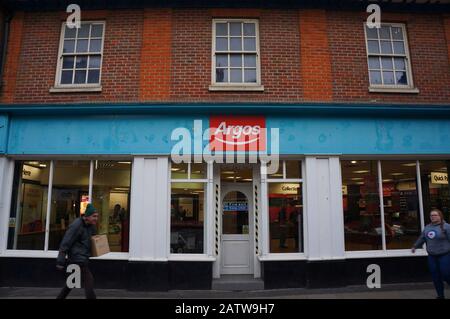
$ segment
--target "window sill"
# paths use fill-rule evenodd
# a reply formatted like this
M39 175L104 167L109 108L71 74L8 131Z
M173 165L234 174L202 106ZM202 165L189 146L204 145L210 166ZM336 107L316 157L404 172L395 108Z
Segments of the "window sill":
M83 92L101 92L102 90L102 86L82 86L66 87L56 86L51 88L50 88L49 92L52 93L64 93Z
M401 88L377 87L369 87L369 92L376 93L398 93L413 94L417 94L420 92L419 89L415 88Z
M209 91L264 91L264 86L260 85L221 85L215 84L209 86Z

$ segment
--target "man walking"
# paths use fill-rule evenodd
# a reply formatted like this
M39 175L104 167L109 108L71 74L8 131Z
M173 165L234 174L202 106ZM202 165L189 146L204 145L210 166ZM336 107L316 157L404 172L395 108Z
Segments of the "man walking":
M60 246L59 253L57 259L57 270L64 270L66 265L66 254L68 257L68 264L75 264L79 266L81 271L81 281L85 290L86 299L97 299L93 288L94 284L94 279L92 274L89 269L89 258L91 255L91 238L96 232L95 226L98 219L98 214L92 204L88 204L85 211L84 215L76 219L69 227L65 234ZM66 284L62 289L56 299L65 299L71 290Z

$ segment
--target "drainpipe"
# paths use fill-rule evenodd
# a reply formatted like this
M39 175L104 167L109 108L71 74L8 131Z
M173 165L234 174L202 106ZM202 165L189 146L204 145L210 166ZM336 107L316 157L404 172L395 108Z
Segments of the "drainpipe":
M0 52L0 58L1 56L0 65L0 87L2 87L3 80L4 68L6 61L6 55L8 42L10 25L13 15L12 11L6 11L3 26L3 34L1 35L2 43L1 41Z

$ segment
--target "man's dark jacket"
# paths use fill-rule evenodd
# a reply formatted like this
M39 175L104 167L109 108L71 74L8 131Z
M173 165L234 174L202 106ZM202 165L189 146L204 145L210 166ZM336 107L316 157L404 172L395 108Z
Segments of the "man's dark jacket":
M91 237L96 234L96 229L94 225L90 225L86 223L82 217L78 217L75 221L71 223L66 232L60 245L59 253L57 259L57 265L65 265L65 260L67 254L68 256L69 263L83 264L88 262L91 255Z

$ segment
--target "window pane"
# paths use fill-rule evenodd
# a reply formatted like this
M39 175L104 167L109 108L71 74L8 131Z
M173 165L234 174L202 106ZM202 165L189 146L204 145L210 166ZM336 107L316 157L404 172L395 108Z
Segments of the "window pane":
M62 71L61 76L61 84L72 84L73 72L73 71L69 70L71 71Z
M230 57L230 63L231 67L242 67L242 55L240 54L231 54Z
M50 220L49 250L58 250L60 243L67 228L71 223L83 213L89 200L89 183L90 161L54 161L54 175L52 193L51 213Z
M91 24L81 24L81 26L78 30L78 38L87 38L89 37L90 25Z
M381 73L382 72L376 71L370 71L370 83L373 84L380 85L382 84Z
M86 83L86 70L77 70L75 73L74 84L82 84Z
M219 51L227 51L228 49L228 38L218 37L216 39L216 50Z
M381 161L382 169L383 185L384 210L386 229L386 241L387 249L407 249L411 248L419 235L421 230L419 214L419 202L417 189L416 168L415 161Z
M226 54L217 54L216 57L216 67L227 67L228 65L228 55Z
M439 209L443 212L445 221L449 221L450 217L450 196L448 178L448 173L450 166L450 160L444 161L420 161L420 166L422 189L425 224L430 223L429 214L431 210L435 208Z
M247 83L256 83L257 81L256 74L256 70L252 69L245 69L244 72L244 81Z
M379 50L379 45L378 41L368 41L368 49L369 53L377 53L381 52Z
M96 39L94 40L90 40L90 46L89 51L92 52L101 52L101 46L102 40L100 39Z
M397 84L402 85L406 85L408 84L406 72L396 72L396 78Z
M406 65L405 60L404 58L394 58L395 69L396 68L398 70L404 70L406 69Z
M14 183L8 233L8 249L29 250L44 250L48 192L49 172L50 163L47 161L15 161Z
M244 23L244 36L254 36L256 35L255 24L253 23Z
M244 55L244 66L247 67L252 67L256 68L256 55L252 54L248 54Z
M233 36L241 36L242 34L242 29L241 31L242 25L242 23L238 22L233 22L231 23L230 24L230 35Z
M89 67L92 68L100 68L100 64L101 60L100 56L90 56L89 59Z
M188 179L188 163L179 163L179 164L171 162L171 179Z
M230 41L230 50L235 51L241 51L242 49L242 38L231 38Z
M383 78L384 84L388 84L389 85L391 84L395 84L394 75L394 73L392 72L383 72Z
M391 32L392 30L392 38L395 40L403 40L403 33L401 28L397 27L392 27Z
M300 179L301 177L301 161L291 160L287 160L286 163L286 178L293 179Z
M75 41L73 40L65 40L64 43L63 49L63 53L73 53L75 48Z
M381 226L381 222L379 202L378 177L377 161L341 161L343 190L343 202L345 233L345 245L346 251L373 250L378 250L382 249Z
M91 28L91 37L102 37L103 35L103 25L101 24L93 24Z
M226 194L222 202L222 234L234 234L236 235L249 234L249 223L248 204L249 206L248 198L242 192L236 191L232 191Z
M216 26L216 35L219 36L227 36L228 34L228 24L226 23L217 23Z
M381 61L382 67L383 69L387 69L392 70L393 68L393 63L392 58L388 57L381 57Z
M404 44L403 42L399 42L397 41L393 43L394 49L394 53L397 54L405 54L405 49Z
M230 73L231 81L229 82L238 83L242 83L242 69L231 69Z
M380 69L380 62L379 57L369 57L369 68L372 69Z
M278 163L278 167L276 172L271 174L267 174L268 178L278 179L282 179L284 178L283 173L283 161L277 161L276 163ZM272 166L271 171L273 171L277 168ZM275 162L274 161L274 166L275 164ZM271 164L273 163L268 163Z
M76 37L76 33L77 29L75 27L73 28L68 28L66 25L64 35L65 40L66 39L70 39L68 38L74 39Z
M270 234L270 253L286 253L303 252L303 213L301 183L269 183L269 216L270 226L269 230Z
M378 37L377 28L368 28L366 25L366 31L368 40L369 39L378 39Z
M244 50L247 51L256 51L256 38L244 38Z
M216 69L216 82L228 82L228 69Z
M382 41L380 42L381 46L381 53L386 54L390 54L392 53L392 49L391 42L389 41Z
M191 179L202 179L208 177L206 176L207 168L207 164L205 163L191 163Z
M130 210L129 211L130 196L131 162L123 161L119 162L115 161L97 161L94 169L93 184L93 199L92 203L99 213L99 217L97 227L97 233L102 234L107 234L109 246L112 252L128 252L129 244L129 232Z
M88 73L88 83L92 84L94 83L98 83L101 81L99 80L100 74L100 70L94 70L90 69Z
M390 27L381 27L379 30L380 39L388 39L389 41L390 37Z
M76 59L76 68L86 68L87 66L87 61L88 57L86 56L77 56Z
M79 52L87 52L88 50L88 40L78 40L77 43L77 47L76 51Z
M73 69L74 63L74 57L72 56L65 56L67 57L63 57L63 64L62 68L65 69Z
M204 202L206 187L206 183L171 183L171 240L170 249L171 253L204 253Z

